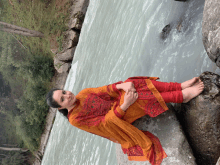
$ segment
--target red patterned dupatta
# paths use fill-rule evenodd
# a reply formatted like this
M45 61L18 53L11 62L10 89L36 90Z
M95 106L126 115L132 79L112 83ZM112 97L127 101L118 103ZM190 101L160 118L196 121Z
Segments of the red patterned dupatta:
M146 160L150 162L151 164L152 165L160 165L164 158L168 157L167 156L163 149L161 144L158 138L149 132L147 131L142 131L151 141L152 142L152 146L149 152L145 154L144 155L142 148L138 145L136 145L132 147L128 148L124 148L122 147L124 154L127 154L129 160L134 161L146 161Z
M135 88L138 93L138 100L136 103L144 110L145 114L150 116L151 117L155 117L168 110L168 108L162 97L155 87L151 81L151 80L155 80L160 79L157 77L130 77L124 82L133 82ZM124 148L122 147L123 152L128 155L128 159L131 160L142 161L146 161L146 156L148 160L152 165L160 165L163 159L167 157L166 153L164 151L160 142L158 138L149 132L147 131L141 131L151 140L152 144L151 151L148 152L147 155L144 154L142 148L138 145L128 148Z

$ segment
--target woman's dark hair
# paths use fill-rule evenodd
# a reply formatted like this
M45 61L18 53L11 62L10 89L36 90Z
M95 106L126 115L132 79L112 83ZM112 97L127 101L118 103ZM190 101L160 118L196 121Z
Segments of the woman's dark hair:
M61 90L56 88L51 90L50 90L47 95L46 97L46 101L49 106L53 108L60 108L61 107L53 98L54 91L59 90ZM64 109L57 110L60 112L61 113L67 118L68 112L68 110L64 108Z

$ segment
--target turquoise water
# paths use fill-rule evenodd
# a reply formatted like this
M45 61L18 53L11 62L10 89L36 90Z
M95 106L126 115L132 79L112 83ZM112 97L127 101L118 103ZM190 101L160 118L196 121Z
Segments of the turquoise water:
M187 3L177 2L170 0L101 0L91 0L83 26L79 41L68 78L64 89L72 91L75 95L84 88L101 86L119 81L124 80L132 76L156 76L160 77L160 81L175 82L182 82L198 75L205 71L216 72L216 67L207 56L202 43L202 15L204 4L204 0L199 1L191 0ZM115 149L115 145L111 142L95 135L92 135L71 126L66 119L58 113L56 118L43 159L42 165L117 165ZM164 42L160 39L159 35L164 26L169 23L173 24L173 28L168 38ZM181 18L183 22L182 32L179 32L174 28Z

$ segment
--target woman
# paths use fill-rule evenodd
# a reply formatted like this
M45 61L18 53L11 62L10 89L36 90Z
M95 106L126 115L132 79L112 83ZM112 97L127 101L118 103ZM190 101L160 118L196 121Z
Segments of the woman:
M52 90L48 93L47 102L49 106L56 108L66 116L72 125L86 131L103 137L120 144L124 153L128 155L128 160L143 161L148 161L153 165L159 165L166 156L167 156L162 147L157 137L147 131L142 131L133 126L131 123L142 116L147 115L154 117L168 110L168 108L165 103L173 102L174 103L185 103L200 94L204 88L203 82L197 77L182 83L175 83L171 82L169 83L156 81L159 77L132 77L123 82L121 81L113 84L95 88L87 88L79 92L76 96L71 92L63 90Z

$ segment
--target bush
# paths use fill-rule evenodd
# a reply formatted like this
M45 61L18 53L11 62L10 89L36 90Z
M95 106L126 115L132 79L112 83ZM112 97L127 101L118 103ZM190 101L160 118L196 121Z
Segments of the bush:
M29 63L25 66L24 67L24 72L26 72L30 77L32 79L35 81L39 80L44 81L50 79L53 75L53 70L54 72L53 65L53 61L51 57L45 56L37 56L35 55Z
M22 153L18 152L15 152L14 154L9 157L3 159L1 163L3 164L1 165L29 165L29 163L27 161L26 155L25 157Z

